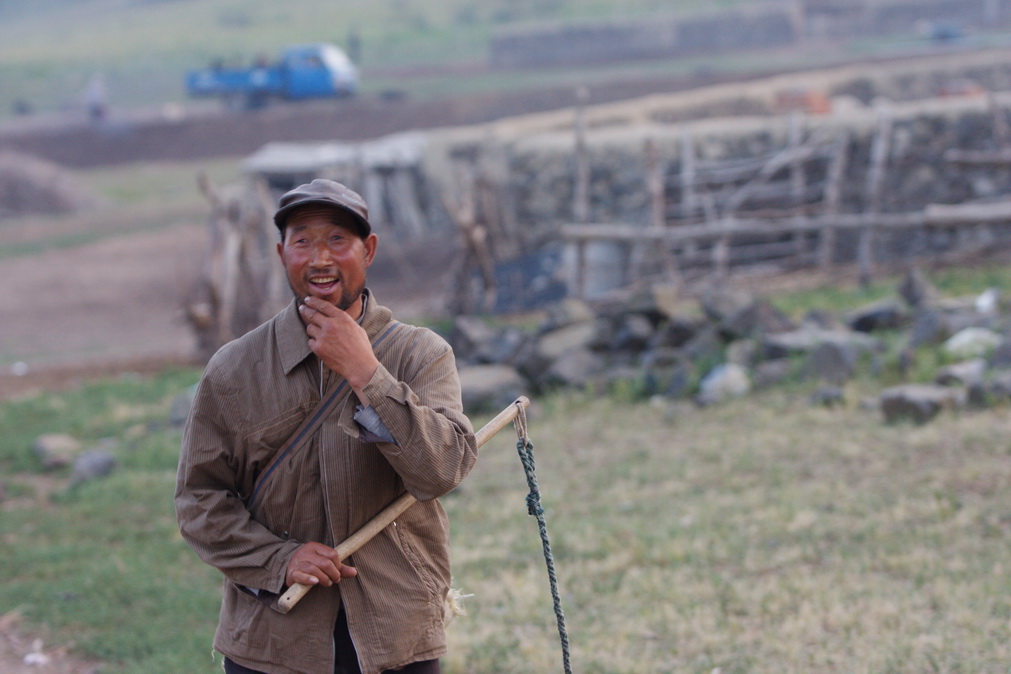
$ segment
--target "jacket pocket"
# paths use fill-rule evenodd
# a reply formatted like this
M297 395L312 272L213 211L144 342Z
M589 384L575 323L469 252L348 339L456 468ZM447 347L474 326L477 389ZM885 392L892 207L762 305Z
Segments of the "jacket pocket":
M396 541L403 554L417 574L427 593L430 601L440 597L439 586L433 575L433 571L425 558L416 547L409 532L396 521L392 525L396 534Z
M267 606L256 597L227 580L222 611L222 627L229 644L249 644L254 642L259 631L259 626L264 611L269 610Z

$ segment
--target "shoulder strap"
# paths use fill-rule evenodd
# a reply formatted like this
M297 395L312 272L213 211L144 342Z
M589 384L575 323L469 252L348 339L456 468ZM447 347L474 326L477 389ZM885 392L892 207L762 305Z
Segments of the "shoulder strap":
M276 469L286 458L302 448L319 426L330 414L339 402L348 393L347 380L341 380L317 405L282 446L266 469L258 476L251 494L246 501L247 509L251 509L262 487ZM398 327L403 327L402 323L395 321L371 344L378 358L380 355L377 349Z

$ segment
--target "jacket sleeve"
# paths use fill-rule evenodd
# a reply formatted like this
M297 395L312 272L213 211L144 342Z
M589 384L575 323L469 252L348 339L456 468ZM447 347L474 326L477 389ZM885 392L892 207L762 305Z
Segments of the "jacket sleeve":
M408 491L420 501L436 498L455 488L469 472L477 458L475 437L471 423L463 412L460 381L452 348L440 337L425 328L418 328L405 337L405 347L409 352L399 372L390 372L383 363L365 388L370 403L394 438L396 443L377 443L380 450L404 482Z
M242 498L248 495L254 476L246 474L245 462L237 460L237 444L241 441L235 420L242 419L238 410L233 408L234 397L217 385L206 375L197 390L183 438L174 497L177 517L182 536L203 561L217 568L228 578L241 587L275 593L283 591L287 562L300 543L281 538L253 519Z

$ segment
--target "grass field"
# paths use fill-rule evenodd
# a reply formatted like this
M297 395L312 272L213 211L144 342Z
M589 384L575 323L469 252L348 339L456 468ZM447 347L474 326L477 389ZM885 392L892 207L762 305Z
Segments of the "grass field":
M811 406L803 383L706 409L573 393L535 400L529 427L569 634L574 671L609 673L677 672L1006 672L1011 659L1011 583L1007 568L1011 473L1011 419L1006 408L944 416L927 426L888 425L858 401L873 391L873 381L851 383L848 405L831 409ZM171 400L199 377L194 370L173 370L151 379L124 378L0 405L0 466L6 498L0 523L0 547L7 572L0 582L0 614L16 610L29 625L47 626L55 641L107 662L106 672L215 672L207 651L217 612L219 577L188 550L175 529L171 498L180 431L166 426ZM468 595L467 614L450 627L451 652L443 664L450 673L561 671L561 652L536 523L526 512L526 483L514 447L516 435L508 428L486 445L477 467L461 488L444 499L452 521L455 585ZM112 447L121 464L113 476L72 489L65 474L43 475L30 445L42 432L68 432L88 445Z

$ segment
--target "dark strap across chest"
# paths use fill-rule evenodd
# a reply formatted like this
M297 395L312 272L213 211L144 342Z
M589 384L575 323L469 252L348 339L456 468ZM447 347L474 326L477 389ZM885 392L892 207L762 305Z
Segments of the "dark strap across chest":
M246 509L252 509L258 495L275 471L284 461L302 448L313 435L320 425L347 396L351 391L346 380L342 378L337 385L325 395L278 451L267 467L256 479L252 492L246 500ZM388 338L405 325L398 322L394 322L372 342L372 348L378 359L382 362L382 356L395 341Z

